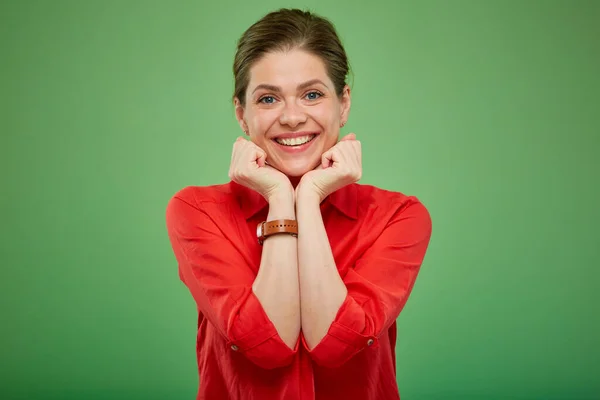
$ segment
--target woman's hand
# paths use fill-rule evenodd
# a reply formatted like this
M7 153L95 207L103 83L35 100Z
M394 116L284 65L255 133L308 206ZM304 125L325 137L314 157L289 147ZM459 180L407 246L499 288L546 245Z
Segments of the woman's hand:
M229 172L229 178L240 185L247 187L259 193L268 201L276 194L286 191L293 192L293 188L287 176L281 172L266 164L267 153L252 142L242 137L238 137L233 146L231 162Z
M357 140L355 134L351 133L342 138L337 144L323 154L321 158L321 164L313 170L306 173L302 178L295 191L296 199L303 193L307 193L317 196L320 204L328 195L349 184L357 182L362 177L362 160L361 143Z

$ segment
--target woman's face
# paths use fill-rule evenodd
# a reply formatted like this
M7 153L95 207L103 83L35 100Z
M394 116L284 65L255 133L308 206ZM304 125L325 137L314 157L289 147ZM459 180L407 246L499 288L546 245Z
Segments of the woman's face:
M350 91L346 85L341 98L336 94L334 86L326 71L325 65L320 58L301 50L292 50L287 52L278 52L268 53L251 67L245 107L236 99L236 116L240 125L254 143L267 153L267 163L290 177L300 177L317 166L320 162L322 154L337 143L340 127L347 119L350 107Z

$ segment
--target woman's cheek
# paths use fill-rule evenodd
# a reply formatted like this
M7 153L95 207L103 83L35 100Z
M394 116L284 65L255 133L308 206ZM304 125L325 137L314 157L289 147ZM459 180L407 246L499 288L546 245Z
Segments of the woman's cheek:
M263 131L277 121L278 113L274 110L260 110L256 114L254 119L255 125Z

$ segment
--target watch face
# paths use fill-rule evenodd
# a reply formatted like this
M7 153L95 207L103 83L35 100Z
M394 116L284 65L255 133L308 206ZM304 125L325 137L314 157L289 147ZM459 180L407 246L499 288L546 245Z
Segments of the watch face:
M262 225L264 224L260 223L259 223L257 227L257 237L260 238L261 238L263 233L262 232Z

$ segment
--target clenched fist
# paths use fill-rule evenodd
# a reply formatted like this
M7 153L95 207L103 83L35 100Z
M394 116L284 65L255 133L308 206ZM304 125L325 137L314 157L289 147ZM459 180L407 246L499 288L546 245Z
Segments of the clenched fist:
M274 195L284 191L293 191L292 184L286 175L267 164L267 155L265 151L252 142L242 137L238 137L233 146L231 162L229 172L229 178L240 185L247 187L259 193L268 201Z
M296 190L296 197L302 192L318 196L319 202L324 200L328 195L349 184L357 182L362 177L362 158L361 143L357 140L355 134L351 133L344 137L335 145L330 149L321 155L321 163L313 170L306 173L302 178Z

